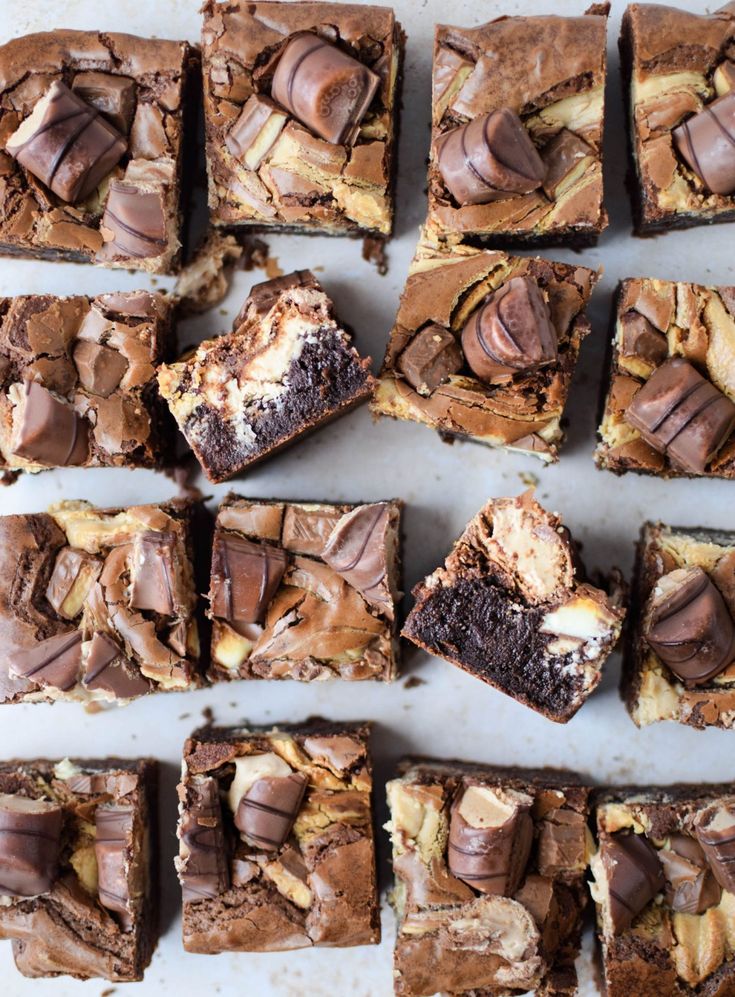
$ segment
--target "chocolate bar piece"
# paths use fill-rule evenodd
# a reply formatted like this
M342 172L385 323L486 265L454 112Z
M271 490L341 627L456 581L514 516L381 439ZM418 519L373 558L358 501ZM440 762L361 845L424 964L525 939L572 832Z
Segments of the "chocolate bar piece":
M198 53L186 43L90 31L58 30L19 37L0 47L0 165L0 254L47 259L68 260L166 274L178 270L182 235L181 196L185 118L195 103L191 90L198 66Z
M398 665L397 604L400 599L400 502L393 501L356 505L336 505L243 499L231 494L219 508L215 532L209 598L213 630L209 679L213 681L247 678L318 680L334 677L350 680L378 679L388 681L396 677Z
M318 721L299 726L259 729L206 727L196 731L184 746L183 776L179 789L179 853L176 864L183 891L183 942L188 952L277 951L315 946L348 946L379 943L380 929L371 798L372 780L367 725L339 725Z
M445 436L467 438L476 442L536 455L545 462L555 462L564 437L561 422L581 344L591 327L584 311L599 274L586 268L534 258L520 258L464 246L442 251L428 245L425 232L415 255L389 342L372 406L373 413L425 423Z
M606 70L606 4L594 4L583 17L541 16L503 16L472 29L438 24L435 30L433 65L432 138L428 180L429 194L428 237L433 244L468 242L509 245L539 245L564 243L577 247L595 244L608 219L603 203L602 140Z
M214 225L341 235L390 236L393 224L399 101L404 36L391 8L347 3L283 2L229 3L225 8L215 0L204 4L203 50L204 101L210 212Z
M622 696L635 723L641 727L666 718L699 728L710 726L729 728L735 726L735 591L731 580L735 562L735 535L725 530L677 527L651 522L644 524L637 549L621 687Z
M611 997L628 997L632 994L665 995L726 994L735 981L735 962L728 939L735 925L735 883L731 873L735 852L735 798L732 785L696 785L660 787L629 787L603 792L596 802L597 850L590 860L594 879L590 888L597 907L598 930L603 954L605 993Z
M401 997L427 997L436 993L499 995L522 993L577 995L575 959L580 949L583 913L588 899L584 879L591 842L587 826L589 790L571 773L500 768L469 763L409 759L400 764L398 777L387 784L395 882L392 898L398 923L394 959L395 993Z
M157 822L158 763L152 759L124 761L119 759L81 760L67 758L60 761L10 761L0 763L0 938L12 940L15 965L23 975L31 978L65 976L121 982L141 980L158 941L158 885Z
M602 412L595 458L600 467L619 473L630 471L667 477L735 477L735 393L729 373L735 361L735 287L712 287L642 278L621 281L614 306L611 355L607 385L603 386Z
M613 572L610 594L587 582L574 542L558 516L546 512L528 492L519 497L490 500L470 522L443 564L412 590L416 600L401 634L434 656L441 657L558 723L567 723L601 681L603 665L619 638L624 614L619 580Z
M226 480L369 398L375 382L370 372L370 359L362 359L352 345L351 335L335 316L332 303L310 271L298 271L293 274L255 285L236 319L233 332L201 343L193 354L185 360L158 368L159 389L208 478L215 483Z
M202 684L192 553L192 503L177 500L170 503L101 510L85 502L63 502L49 508L48 513L0 516L0 633L3 639L0 660L0 702L76 701L124 703L151 692L197 688Z
M77 466L106 466L163 468L174 462L174 423L157 389L155 367L173 354L175 339L170 299L160 294L142 291L101 294L96 297L39 295L0 299L0 467L35 472L52 467Z
M629 141L632 164L630 182L636 234L641 235L735 219L735 11L730 3L708 15L652 4L631 4L624 13L620 46L623 81L628 103Z

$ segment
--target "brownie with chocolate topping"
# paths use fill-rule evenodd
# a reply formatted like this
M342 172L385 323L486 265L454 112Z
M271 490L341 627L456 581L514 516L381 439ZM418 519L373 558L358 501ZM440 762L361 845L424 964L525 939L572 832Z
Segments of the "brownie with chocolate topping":
M374 413L419 422L438 430L444 436L466 438L479 443L535 455L545 462L555 462L564 436L561 423L582 341L591 329L585 310L599 274L584 267L461 246L441 251L429 245L425 233L417 249L403 293L371 408Z
M399 659L397 605L400 599L400 523L402 503L396 500L356 505L254 500L229 495L219 508L215 529L209 599L213 627L209 679L215 681L248 678L319 680L330 678L391 680L396 677Z
M199 56L186 42L138 38L127 34L58 30L15 38L0 48L0 254L80 262L169 274L178 267L182 234L181 197L185 120L193 103L192 87Z
M160 391L209 480L223 482L368 399L375 383L370 371L370 358L362 359L352 344L351 334L335 315L333 304L310 270L297 272L255 285L235 320L232 332L201 343L193 353L176 363L160 366L158 376Z
M393 224L399 97L404 36L391 8L347 3L221 2L206 0L202 45L209 199L212 222L218 226L340 235L390 236Z
M630 471L667 477L681 476L735 478L735 389L731 375L735 361L735 287L708 287L687 283L641 278L621 281L613 309L613 325L608 381L603 385L602 412L595 458L599 467L619 473Z
M628 106L628 122L632 167L629 179L636 233L640 235L735 219L735 8L731 2L708 15L656 4L631 4L624 14L620 41L621 63Z
M496 767L465 762L408 759L399 766L399 776L387 784L395 882L392 897L398 924L394 960L395 992L402 997L427 997L434 994L505 996L511 994L577 995L575 960L580 948L583 914L587 900L584 878L592 842L587 824L589 790L574 773Z
M605 993L610 997L685 997L726 995L735 992L735 951L732 940L735 935L735 797L732 784L659 787L626 787L603 792L596 801L597 850L590 860L594 879L590 888L597 907L598 930L603 954Z
M588 582L572 536L559 517L544 510L529 491L518 497L491 499L472 519L441 566L414 588L415 604L404 625L402 635L431 654L444 659L554 721L564 723L570 720L601 681L603 664L618 641L624 616L622 582L613 570L608 592Z
M432 242L474 242L528 245L564 243L579 247L595 244L608 219L603 203L602 151L608 3L595 4L582 16L502 16L475 28L436 26L433 63L432 138L429 171L429 231Z
M0 703L73 701L121 704L155 691L194 689L202 685L192 541L195 506L189 501L178 500L158 505L142 505L119 509L98 509L83 501L57 503L47 513L0 516Z
M27 978L70 976L79 979L104 979L115 983L141 980L157 943L159 902L157 812L158 764L154 759L126 760L118 759L14 761L0 762L0 939L11 940L16 967Z
M175 425L157 389L155 367L173 355L175 339L171 301L161 294L141 291L100 294L96 297L36 295L0 299L0 468L35 472L52 467L77 466L164 467L173 463Z
M185 745L179 796L179 854L176 865L183 892L183 943L188 952L277 951L316 946L349 946L379 943L380 929L371 796L372 782L368 725L311 721L302 725L265 729L205 727L195 732Z

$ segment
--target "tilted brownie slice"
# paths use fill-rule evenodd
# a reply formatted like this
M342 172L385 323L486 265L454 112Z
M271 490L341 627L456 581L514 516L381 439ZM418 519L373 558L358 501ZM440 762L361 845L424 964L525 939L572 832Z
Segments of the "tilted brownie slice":
M0 938L12 940L15 963L22 975L33 978L66 975L81 979L104 979L113 982L141 981L158 939L158 763L151 759L66 760L58 761L10 761L0 763ZM10 993L14 984L5 982Z
M387 784L395 884L391 897L398 923L394 960L396 994L402 997L427 997L438 992L454 995L498 997L529 992L559 997L578 993L575 961L580 949L583 913L587 900L584 878L592 843L587 824L589 791L573 773L502 768L464 762L416 759L402 762L398 777Z
M656 4L631 4L624 13L620 43L621 65L628 106L628 122L632 164L630 186L637 234L646 234L735 219L735 8L730 2L711 15L690 12Z
M424 650L450 662L558 723L569 721L601 680L602 666L618 640L624 615L617 578L609 594L588 582L570 534L557 515L546 512L528 492L519 497L490 500L470 522L443 564L413 589L416 602L404 625L403 635Z
M158 369L159 388L209 480L217 483L228 479L369 398L375 382L370 372L370 359L362 359L352 345L351 335L335 316L332 303L310 271L298 271L293 274L255 285L234 323L234 332L201 343L191 357Z
M39 295L0 299L0 468L35 471L62 466L108 466L161 468L173 462L175 426L158 390L154 368L173 354L175 339L171 302L163 295L141 291L102 294L96 297Z
M347 946L378 943L380 934L371 798L372 784L368 726L311 721L303 725L269 729L205 728L196 731L184 746L178 832L180 847L176 864L183 891L183 940L186 951L208 953L227 951L277 951L314 946Z
M400 598L400 529L401 503L397 500L356 505L250 500L231 495L221 504L216 521L209 598L213 630L209 679L215 681L243 678L292 678L310 682L329 678L393 680L397 673L399 657L397 603Z
M591 331L585 310L599 274L583 267L458 246L443 252L427 245L425 232L413 261L390 338L372 407L374 413L420 422L451 436L531 454L547 462L556 461L564 437L561 422L582 340Z
M177 500L159 505L143 505L120 509L96 509L86 502L63 502L50 507L48 513L0 516L0 702L30 702L67 700L123 703L151 692L197 688L201 683L195 585L192 561L192 521L195 509L191 502Z
M604 792L596 802L598 850L591 860L594 879L590 889L597 906L598 931L602 947L605 987L607 997L684 997L726 995L735 989L735 881L732 862L735 855L735 797L732 784L660 787L628 787Z
M199 55L186 42L138 38L129 34L58 30L18 37L0 47L0 190L0 254L91 263L165 274L177 269L181 247L181 182L185 124L194 109L192 87Z
M669 477L677 476L735 478L735 386L732 375L735 364L735 287L707 287L694 284L641 278L621 281L613 311L613 331L608 383L603 388L602 413L595 459L599 467L619 473L630 471Z

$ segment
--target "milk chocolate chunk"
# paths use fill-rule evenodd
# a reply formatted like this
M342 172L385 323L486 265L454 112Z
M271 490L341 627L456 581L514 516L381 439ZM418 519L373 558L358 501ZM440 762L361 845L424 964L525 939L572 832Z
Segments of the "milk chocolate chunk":
M718 803L710 806L698 814L695 823L696 835L715 877L722 888L730 893L735 893L735 804Z
M9 674L31 680L42 686L51 686L63 692L70 690L76 684L81 667L82 649L82 632L78 630L56 635L41 641L32 648L9 651L6 656Z
M13 794L0 794L0 895L29 897L47 893L52 887L57 876L63 818L62 808L54 803Z
M77 466L87 461L89 451L87 426L69 403L61 400L35 381L26 381L20 402L16 405L13 418L14 426L12 453L34 463L47 466Z
M246 102L239 116L230 129L225 139L225 144L229 152L251 170L257 170L274 145L287 121L287 117L273 101L261 94L252 94Z
M546 174L543 184L544 193L552 200L557 198L561 189L573 175L582 161L595 155L591 147L573 132L564 128L547 144L540 154L546 170Z
M283 292L295 288L320 288L312 272L308 270L297 270L292 273L253 285L247 298L240 312L233 323L233 329L238 329L253 311L256 316L265 316L278 301Z
M184 902L194 902L215 898L230 888L230 871L224 834L221 805L217 779L210 777L196 779L190 786L190 799L180 825L179 834L181 846L177 869L182 888Z
M707 682L723 671L735 658L735 623L720 592L706 572L700 567L693 566L674 570L658 579L652 598L649 623L644 632L646 639L655 652L675 674L689 686L696 686Z
M440 137L437 144L437 164L447 189L460 206L485 203L529 193L541 187L546 177L546 168L519 116L507 107L480 116Z
M533 837L533 824L530 813L532 797L512 790L501 791L484 786L465 786L451 808L448 850L448 862L450 873L479 892L503 896L513 896L522 881L530 853Z
M658 852L667 884L666 900L674 911L690 914L701 914L709 908L719 904L721 897L721 888L711 871L701 847L695 839L688 835L676 833L671 835L663 849Z
M390 590L386 578L386 534L390 515L389 506L383 502L359 507L344 515L335 526L322 552L323 560L352 586L371 604L386 612L391 608Z
M728 195L735 192L735 92L730 92L706 105L703 110L673 130L674 144L685 161L708 189L715 194Z
M659 366L635 396L625 412L625 418L656 451L665 454L689 473L702 473L735 427L735 404L706 379L687 360L674 358Z
M608 880L610 914L613 930L617 934L626 929L656 895L664 889L665 883L663 872L657 851L643 835L626 832L619 832L612 835L610 839L601 845L601 858Z
M89 591L99 575L102 565L97 558L83 551L68 547L64 547L58 552L46 591L46 597L56 613L67 619L74 619L80 614Z
M235 534L219 532L215 537L213 553L211 590L212 594L212 612L214 616L233 622L250 624L263 622L266 611L281 582L288 563L288 555L282 549L266 543L254 543Z
M124 929L129 931L132 926L129 872L133 839L134 821L134 809L128 806L101 804L95 810L95 851L98 873L98 894L100 903L106 908L116 913Z
M128 361L120 352L104 345L87 340L81 340L74 346L73 359L82 387L93 394L106 398L119 387L121 381L128 369Z
M668 345L666 336L652 325L650 321L643 315L636 311L631 310L621 317L622 334L621 351L625 356L636 356L657 366L663 363L668 355Z
M360 124L366 113L380 84L380 78L365 66L335 46L311 32L301 32L292 36L282 52L273 78L271 94L274 100L320 137L334 144L352 145L357 138Z
M235 825L248 841L255 846L265 850L278 850L287 839L299 811L308 781L304 774L294 772L286 776L269 776L257 779L247 790L241 799L234 818Z
M175 577L174 556L175 540L172 534L150 531L136 534L134 541L131 560L132 564L132 579L130 593L130 604L132 608L147 610L171 617L175 614Z
M128 699L143 695L150 691L150 684L128 660L120 646L107 634L98 632L93 635L88 647L84 664L84 674L82 680L85 687L91 690L103 690L109 692L117 699Z
M166 220L161 192L143 190L123 181L113 181L110 186L100 229L106 242L105 251L138 259L144 259L160 255L167 248Z
M481 306L472 313L462 332L462 347L468 364L477 377L490 383L499 383L510 379L514 374L534 371L555 361L558 354L557 338L544 297L536 281L528 277L514 277L489 296Z
M117 164L127 149L127 143L123 136L92 107L59 81L55 81L6 144L7 152L66 203L77 203L90 195Z
M98 111L123 135L128 134L135 109L136 82L128 77L99 72L82 72L75 75L72 85L73 92Z
M281 542L284 549L297 553L320 557L333 529L342 517L342 513L333 507L311 509L301 505L287 505L282 519Z
M542 820L538 841L538 866L541 876L554 876L563 870L574 869L583 869L587 866L586 857L587 825L584 815L567 808L560 808L553 811Z
M442 326L435 324L431 324L420 331L410 342L398 358L397 366L408 382L419 394L429 395L452 375L460 371L464 362L462 351L453 334Z

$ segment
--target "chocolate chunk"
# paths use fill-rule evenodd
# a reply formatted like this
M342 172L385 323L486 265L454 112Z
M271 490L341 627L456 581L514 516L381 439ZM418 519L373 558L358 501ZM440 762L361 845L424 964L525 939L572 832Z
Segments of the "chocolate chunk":
M103 252L139 259L159 256L167 247L166 222L162 193L155 191L146 191L124 181L114 181L110 184L109 192L101 224L101 230L106 242Z
M121 134L126 135L129 131L135 109L136 97L136 82L128 77L99 72L82 72L75 75L72 85L72 90L89 105L101 113Z
M358 507L342 517L334 528L322 552L322 559L365 598L368 603L387 613L393 605L386 575L388 555L386 538L390 517L389 506L383 502Z
M433 390L462 368L464 361L462 351L453 334L442 326L435 324L431 324L420 331L410 342L398 358L397 366L408 382L419 394L430 395Z
M645 316L636 311L628 311L621 317L620 322L622 329L621 353L625 356L636 356L657 367L664 362L668 355L668 344L666 336L655 328Z
M533 823L530 815L531 797L511 790L503 791L483 786L466 786L453 804L451 810L448 849L449 872L481 893L510 896L515 893L523 879L533 839Z
M59 805L47 801L31 799L20 795L0 794L0 895L29 897L47 893L52 887L57 876L63 818L63 811Z
M558 808L546 815L541 824L538 843L538 868L542 876L555 876L573 869L582 870L586 867L587 824L584 815L567 808Z
M132 925L130 886L128 881L134 830L134 811L132 807L107 804L101 804L95 810L95 851L98 873L98 894L100 903L106 908L117 913L124 930L129 931Z
M577 169L580 163L587 158L595 155L594 150L573 132L567 129L563 128L544 148L540 156L546 169L546 175L543 185L544 191L549 198L553 200L557 198L561 189Z
M546 302L536 281L528 277L514 277L488 296L482 305L472 313L462 332L462 347L468 364L477 377L490 383L500 383L521 372L531 372L556 361L558 352L557 339Z
M150 691L150 684L129 661L120 647L109 635L98 631L92 637L84 664L83 686L91 690L103 690L111 693L117 699L127 699L146 694Z
M106 398L119 387L121 381L128 369L128 361L121 353L114 349L88 340L81 340L74 346L73 359L81 385L91 393Z
M64 546L57 554L53 570L46 589L46 597L53 608L58 614L68 619L74 619L81 613L86 597L101 571L102 564L96 557L83 551Z
M179 830L181 845L180 857L177 862L177 869L182 888L184 902L193 902L215 898L230 888L230 872L224 834L221 805L217 779L209 777L198 779L190 785L190 797L183 814Z
M59 81L55 81L6 144L7 151L60 198L69 203L76 203L88 197L117 164L127 149L127 142L121 134L100 116L99 112Z
M287 839L299 811L308 781L304 774L294 772L287 776L258 778L247 790L239 803L234 819L237 828L252 845L265 850L278 850Z
M686 834L671 834L666 846L658 852L667 883L666 900L674 911L690 914L701 914L709 908L719 904L721 897L721 889L710 869L702 849L695 839Z
M287 121L287 117L274 102L261 94L252 94L246 102L240 114L225 137L225 144L229 152L251 170L257 170L274 145Z
M735 193L735 92L730 92L706 105L703 110L673 130L674 144L689 166L711 192L722 195Z
M308 270L299 270L292 273L253 285L247 298L241 310L233 323L233 329L237 330L249 316L251 311L257 316L265 316L276 303L283 292L295 288L313 288L318 289L319 286L312 272Z
M643 634L655 652L678 677L691 687L706 683L724 670L735 658L735 623L721 594L708 575L699 566L672 571L658 579L652 598L649 621Z
M655 371L635 396L625 412L625 418L655 450L668 456L685 470L694 473L702 473L729 436L735 426L735 404L706 379L687 360L676 358L667 361Z
M357 138L360 124L366 113L380 84L380 78L365 66L335 46L311 32L299 32L291 37L281 55L273 78L271 94L274 100L320 137L334 144L352 145Z
M288 505L282 518L281 544L286 550L302 554L321 556L330 534L343 514L333 507L326 508L320 507L313 508L299 505Z
M78 679L81 667L82 649L82 631L75 630L50 637L27 649L21 649L8 652L6 656L9 674L31 680L41 686L51 686L64 692L73 688Z
M521 120L516 113L508 108L502 108L476 118L440 137L437 144L437 165L446 187L460 206L485 203L532 192L542 185L546 176L546 168Z
M340 773L345 772L361 760L365 758L366 752L364 744L353 738L341 735L333 735L329 736L310 736L304 739L304 748L312 758L331 767Z
M21 400L16 406L13 418L14 424L14 442L11 453L40 465L51 466L76 466L84 463L88 458L89 453L87 425L70 404L57 398L35 381L26 381Z
M211 587L211 605L213 615L231 622L252 623L263 623L266 611L280 584L288 563L288 555L280 548L264 543L254 543L235 534L219 532L215 537L213 553Z
M137 533L134 539L131 561L131 572L132 576L129 605L133 608L147 610L168 616L175 615L175 573L174 558L175 540L172 534L150 531Z
M705 809L698 814L694 822L696 836L702 848L714 875L721 887L730 893L735 893L735 805L731 803L717 803Z
M635 918L660 891L664 890L665 882L657 851L643 835L626 832L620 832L611 836L610 840L603 843L601 849L602 864L608 880L610 916L614 933L618 934L629 927Z

